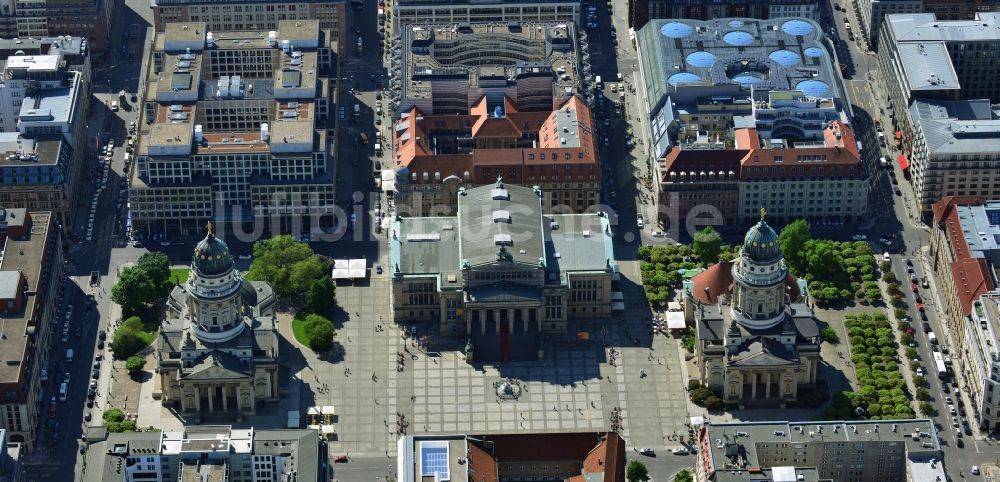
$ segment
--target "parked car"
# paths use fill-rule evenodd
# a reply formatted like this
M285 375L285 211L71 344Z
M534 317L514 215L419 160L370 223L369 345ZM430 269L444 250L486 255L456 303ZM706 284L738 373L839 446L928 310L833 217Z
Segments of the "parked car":
M675 455L687 455L689 454L689 450L687 448L683 447L673 448L672 453Z
M641 448L639 451L640 454L650 456L656 455L654 449L650 448L646 447L648 448Z
M852 236L852 239L856 241L863 241L867 240L867 236L863 234L856 234Z

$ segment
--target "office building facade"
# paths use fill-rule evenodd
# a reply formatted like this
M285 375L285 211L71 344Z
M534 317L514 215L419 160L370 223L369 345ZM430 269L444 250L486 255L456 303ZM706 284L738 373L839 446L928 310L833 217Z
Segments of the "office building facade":
M280 22L286 20L318 20L320 29L329 31L332 41L331 46L339 55L343 56L347 41L347 32L348 2L341 0L308 0L276 2L253 1L253 2L194 0L151 0L154 18L153 25L157 32L163 32L169 23L204 23L210 31L252 31L265 32L278 29Z
M209 32L205 23L170 24L156 36L135 153L136 166L131 175L129 197L134 232L198 233L209 219L224 225L259 225L272 232L288 231L295 216L307 227L333 223L335 136L328 136L335 88L330 76L334 75L336 57L328 32L319 29L317 20L284 20L274 32Z
M542 22L557 22L576 23L581 14L581 2L569 0L489 0L472 2L468 0L399 0L392 2L392 20L395 31L408 24L430 23L441 24L474 23Z
M71 229L76 209L86 156L85 136L88 107L89 88L84 79L90 75L85 69L71 70L64 56L60 53L41 55L14 55L7 58L2 72L5 86L0 92L0 129L0 205L23 207L27 209L49 211L57 218L63 229Z
M24 0L15 2L10 1L0 4L0 38L11 39L15 38L28 39L63 36L80 37L84 39L86 47L100 57L105 55L110 45L111 19L115 12L116 2L108 0L84 0L71 2L64 0Z

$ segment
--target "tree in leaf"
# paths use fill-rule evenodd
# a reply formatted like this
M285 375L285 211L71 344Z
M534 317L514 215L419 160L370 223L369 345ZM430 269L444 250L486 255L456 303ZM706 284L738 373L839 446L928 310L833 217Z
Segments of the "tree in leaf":
M305 333L309 340L310 348L318 352L326 351L332 348L333 343L334 331L332 322L328 319L322 316L315 314L308 314L304 320L305 328Z
M155 300L158 294L158 288L146 270L139 266L129 266L122 269L118 276L118 280L112 288L111 298L113 302L119 304L124 312L133 312L137 309Z
M111 351L119 358L126 358L136 353L146 346L146 341L142 338L140 334L143 330L143 324L141 319L137 315L129 318L115 331L110 344Z
M131 356L126 360L125 367L128 372L133 373L142 371L146 363L146 358L138 356L133 355L135 356Z
M648 482L650 478L647 467L639 460L631 460L626 467L626 478L631 482Z
M313 256L313 251L307 244L296 241L290 235L282 235L256 243L253 249L253 261L250 269L245 278L249 280L267 281L279 296L289 296L295 293L290 281L292 267L296 264Z
M779 235L779 243L783 254L793 271L800 274L805 272L805 266L803 258L806 242L812 239L811 231L807 222L803 219L799 219L785 226Z
M307 292L311 287L314 281L324 278L329 278L330 274L321 259L315 256L310 257L300 261L292 265L289 271L289 286L293 293L299 294Z
M170 280L170 261L167 255L161 252L148 252L139 258L136 265L145 271L156 288L156 292L157 296L162 297L168 295L173 286Z
M674 477L673 482L694 482L694 478L692 473L687 469L683 469Z
M315 280L310 287L306 295L306 305L310 311L321 313L325 312L332 308L335 302L335 285L329 276L323 276Z
M695 234L693 240L693 250L705 265L713 264L718 262L722 247L722 243L721 236L711 226L707 226Z

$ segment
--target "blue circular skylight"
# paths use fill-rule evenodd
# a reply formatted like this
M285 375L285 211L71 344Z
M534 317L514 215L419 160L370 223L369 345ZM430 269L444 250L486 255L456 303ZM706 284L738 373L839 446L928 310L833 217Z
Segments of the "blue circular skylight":
M660 30L662 34L670 38L677 39L684 38L691 34L693 30L692 27L686 24L678 22L670 22L663 25Z
M797 19L787 21L782 24L782 31L790 35L797 36L805 36L812 32L814 29L812 24L806 21Z
M763 79L758 76L754 75L750 73L745 73L732 77L732 80L740 84L745 85L751 85L760 83Z
M705 68L713 66L716 61L716 56L708 52L703 51L699 51L689 54L686 58L686 63L691 66L698 68Z
M817 58L819 57L823 57L824 53L823 49L819 47L809 47L804 50L804 54L809 57Z
M830 93L830 86L825 82L818 80L807 80L800 82L796 85L796 89L801 90L804 95L812 97L823 97Z
M677 86L678 84L699 82L702 79L697 75L692 73L686 72L682 72L671 75L668 79L668 83L673 86Z
M728 26L732 28L738 28L743 26L745 22L738 20L732 20L728 22Z
M751 44L754 39L752 35L744 31L734 31L727 33L723 36L723 40L727 43L734 46L747 46Z
M769 54L769 58L780 65L787 67L796 64L801 60L798 54L788 50L778 50Z

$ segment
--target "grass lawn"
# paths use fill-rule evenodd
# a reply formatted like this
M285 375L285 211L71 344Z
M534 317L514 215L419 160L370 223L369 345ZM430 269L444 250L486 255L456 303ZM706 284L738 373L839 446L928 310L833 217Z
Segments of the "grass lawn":
M306 347L310 347L311 339L307 335L305 331L305 322L304 317L296 316L292 322L292 327L294 336L297 342Z
M170 268L170 274L171 272L170 280L176 284L181 284L185 283L187 279L190 272L190 268Z

